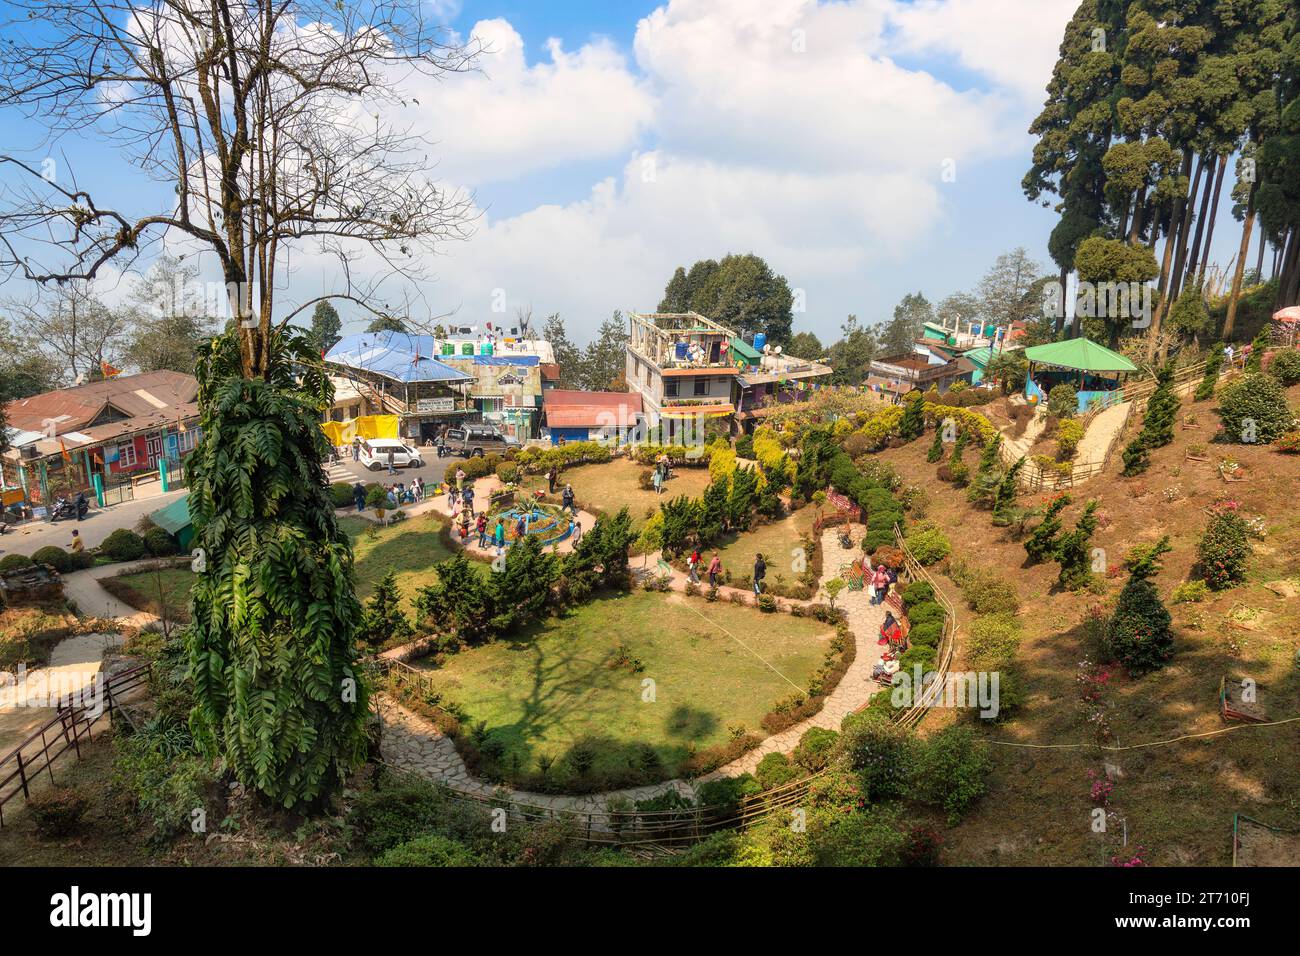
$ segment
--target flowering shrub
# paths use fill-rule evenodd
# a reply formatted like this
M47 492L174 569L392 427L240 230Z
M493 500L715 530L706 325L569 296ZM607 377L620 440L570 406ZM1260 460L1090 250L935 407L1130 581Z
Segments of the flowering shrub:
M1114 789L1114 784L1108 774L1099 774L1090 769L1087 774L1091 782L1090 791L1090 799L1095 805L1103 807L1108 805Z
M1215 506L1204 534L1198 546L1200 569L1203 578L1212 590L1223 590L1244 580L1246 563L1253 551L1249 542L1250 530L1249 525L1237 512L1235 502L1224 502Z

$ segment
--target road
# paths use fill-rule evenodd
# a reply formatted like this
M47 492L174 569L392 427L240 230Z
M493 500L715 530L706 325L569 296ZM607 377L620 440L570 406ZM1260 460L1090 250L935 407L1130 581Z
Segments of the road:
M31 555L40 548L50 545L68 548L73 528L77 528L87 547L97 547L113 531L119 528L134 529L139 520L167 505L186 491L179 490L164 494L127 502L104 509L93 509L84 521L63 520L58 522L36 521L21 525L11 525L7 533L0 535L0 558L9 553ZM329 481L400 482L409 483L417 475L430 485L440 483L448 466L463 460L455 457L439 459L432 453L421 467L399 469L398 476L390 479L383 468L373 472L350 459L326 466Z

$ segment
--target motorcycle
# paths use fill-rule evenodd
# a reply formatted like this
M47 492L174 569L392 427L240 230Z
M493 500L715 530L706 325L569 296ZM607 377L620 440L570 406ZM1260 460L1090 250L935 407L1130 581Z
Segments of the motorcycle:
M51 506L49 520L54 521L66 519L76 519L78 514L76 505L71 501L63 497L58 497Z

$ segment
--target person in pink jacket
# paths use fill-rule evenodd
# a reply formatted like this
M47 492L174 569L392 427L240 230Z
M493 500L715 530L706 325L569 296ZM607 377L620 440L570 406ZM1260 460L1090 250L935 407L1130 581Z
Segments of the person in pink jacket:
M871 603L877 605L883 602L888 592L890 583L888 574L883 564L880 564L877 568L872 577L871 583L873 588L873 592Z

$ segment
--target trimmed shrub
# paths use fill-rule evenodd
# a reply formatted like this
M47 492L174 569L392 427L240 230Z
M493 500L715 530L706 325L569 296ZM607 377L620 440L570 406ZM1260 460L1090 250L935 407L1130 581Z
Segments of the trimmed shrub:
M471 867L479 864L479 858L467 847L447 837L437 834L428 834L397 845L376 857L373 865L381 867Z
M1223 387L1220 394L1220 404L1217 411L1222 421L1224 432L1229 441L1240 443L1270 443L1280 438L1295 425L1295 416L1288 404L1282 385L1272 375L1248 374Z
M916 749L916 742L910 731L897 725L862 712L848 715L842 722L838 750L858 774L865 799L872 801L906 796L911 765ZM875 697L888 699L888 694L881 693Z
M1267 369L1267 373L1276 379L1282 386L1287 387L1300 383L1300 350L1289 348L1278 351L1274 354Z
M834 750L836 741L839 736L837 732L825 728L813 727L805 731L793 753L794 761L809 772L816 772L827 766Z
M157 557L175 555L178 550L178 545L174 536L160 527L155 527L146 532L144 541L149 553Z
M127 529L120 528L113 531L99 547L99 553L111 560L120 562L138 560L144 556L146 551L146 544L144 539L139 535Z
M698 805L716 810L721 817L729 816L738 810L744 797L752 795L766 788L761 782L748 772L735 777L724 777L703 783L697 788Z
M943 633L943 620L913 626L908 633L908 641L915 646L924 646L933 650L941 641Z
M74 569L71 554L59 546L46 546L37 550L31 557L30 563L49 565L62 574Z
M354 493L352 484L347 482L335 482L330 485L329 495L332 504L336 509L348 507L354 504L353 497Z
M508 484L515 483L519 477L519 466L512 462L504 462L496 467L496 475L503 483Z
M1248 527L1244 519L1234 511L1220 510L1212 514L1198 547L1200 572L1211 590L1224 590L1244 580L1246 563L1252 553Z
M918 562L925 566L930 566L946 558L951 552L951 545L945 534L936 526L927 524L915 527L906 533L905 540L908 548Z
M994 613L980 616L971 623L969 637L966 642L968 658L973 667L984 670L997 670L1005 667L1013 660L1021 640L1021 625L1014 613Z
M755 770L757 781L763 790L773 789L784 785L798 779L804 775L800 768L792 763L783 753L774 752L764 756L760 761Z
M1210 590L1205 581L1195 580L1178 584L1173 590L1171 596L1171 603L1175 604L1186 603L1197 603L1209 596Z
M907 585L903 590L902 596L905 610L922 603L934 601L935 593L931 584L926 581L916 581Z
M9 554L0 559L0 572L16 570L27 567L33 564L32 558L26 555L18 554Z
M945 618L945 614L941 605L936 602L923 602L914 608L909 608L906 613L909 622L913 628L929 623L939 623L941 626Z
M1058 418L1066 418L1074 415L1078 412L1077 393L1073 387L1066 383L1059 383L1049 391L1047 405L1049 413Z

